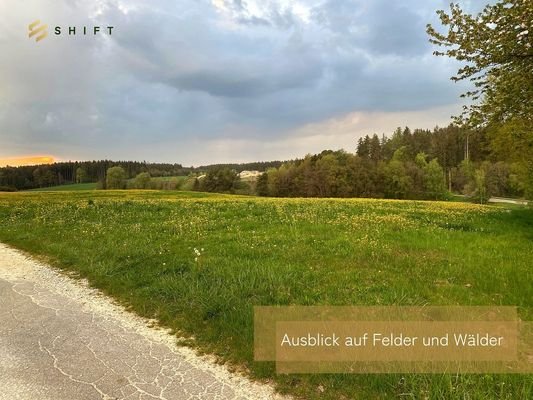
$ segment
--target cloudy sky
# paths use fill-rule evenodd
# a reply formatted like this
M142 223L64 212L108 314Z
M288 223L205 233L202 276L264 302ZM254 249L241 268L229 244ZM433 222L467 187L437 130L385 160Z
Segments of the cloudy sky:
M449 0L142 0L0 0L0 158L47 155L63 160L103 159L125 159L178 162L188 165L292 158L327 149L354 150L357 138L366 134L390 132L397 126L429 128L449 123L451 115L461 110L458 95L466 88L448 79L457 69L455 62L434 56L425 31L426 22L436 23L435 10L448 7ZM54 36L54 26L104 27L114 26L113 35ZM49 26L49 36L38 43L28 37L28 24L37 19ZM459 1L468 10L483 6L484 1Z

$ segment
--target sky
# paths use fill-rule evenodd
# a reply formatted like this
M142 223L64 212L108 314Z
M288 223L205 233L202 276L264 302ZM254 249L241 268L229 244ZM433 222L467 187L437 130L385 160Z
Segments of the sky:
M367 134L389 134L398 126L425 128L448 125L451 115L460 113L460 95L467 87L449 80L459 67L454 61L434 55L425 30L426 23L438 24L436 9L447 9L449 0L193 0L0 0L0 160L50 156L57 160L111 159L174 162L188 166L214 163L290 159L326 149L354 151L358 138ZM48 26L48 36L39 42L28 36L28 25L37 19ZM459 2L468 11L483 6L483 1ZM102 27L97 35L79 35L83 27ZM76 37L64 34L70 25L78 28ZM55 25L63 28L60 36L53 35ZM113 26L112 35L105 33L106 26Z

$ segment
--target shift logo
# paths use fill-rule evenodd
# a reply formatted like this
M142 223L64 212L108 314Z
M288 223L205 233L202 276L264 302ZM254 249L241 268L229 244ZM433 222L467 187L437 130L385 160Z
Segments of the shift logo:
M71 37L80 36L90 36L95 37L98 35L105 35L112 36L114 27L112 26L54 26L52 30L54 36L58 37L61 36ZM34 36L37 43L48 36L48 25L42 24L40 20L36 20L28 25L28 36L31 40Z
M35 36L35 41L38 42L42 40L48 36L48 30L47 32L48 26L45 24L41 24L41 20L37 20L33 22L28 26L29 34L28 32L28 37L31 38Z

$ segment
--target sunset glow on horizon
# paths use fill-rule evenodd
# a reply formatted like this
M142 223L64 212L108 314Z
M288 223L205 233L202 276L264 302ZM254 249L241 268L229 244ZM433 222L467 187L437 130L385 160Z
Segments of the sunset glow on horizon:
M25 156L4 158L0 158L0 167L10 166L14 167L30 165L52 164L57 160L52 156L46 155L44 156Z

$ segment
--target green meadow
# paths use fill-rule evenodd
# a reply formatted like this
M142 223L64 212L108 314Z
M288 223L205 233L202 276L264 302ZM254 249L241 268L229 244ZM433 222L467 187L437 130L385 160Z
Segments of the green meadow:
M66 271L77 274L142 316L153 318L187 339L184 343L217 357L232 368L259 380L272 382L279 391L307 399L523 399L533 398L533 379L532 375L447 374L327 375L275 375L274 363L253 363L253 305L517 305L521 319L531 320L533 316L533 209L486 206L456 202L395 201L362 199L274 199L186 192L128 191L33 192L0 194L0 241L24 250Z
M150 185L159 189L169 189L174 190L178 188L189 186L192 190L193 181L194 180L186 176L172 176L168 177L152 177L150 180ZM47 192L68 191L66 192L81 191L96 190L98 185L97 183L77 183L75 184L66 184L27 190L31 192ZM135 179L129 179L127 182L128 188L135 187ZM164 186L174 185L171 187L164 187Z
M81 183L77 184L70 184L54 186L28 190L34 192L41 192L62 191L78 191L91 190L95 190L97 185L96 183Z

